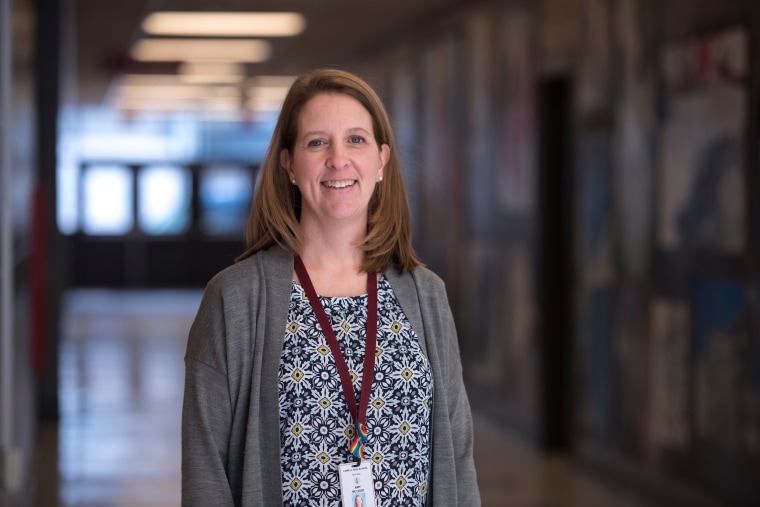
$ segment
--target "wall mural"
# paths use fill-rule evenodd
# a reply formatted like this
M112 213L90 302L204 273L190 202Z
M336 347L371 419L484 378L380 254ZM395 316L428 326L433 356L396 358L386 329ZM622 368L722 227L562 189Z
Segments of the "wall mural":
M715 487L735 488L750 484L760 471L760 328L760 287L730 280L702 279L696 284L694 294L695 327L692 340L694 419L696 462L696 473L699 479Z
M578 136L576 148L577 156L576 185L578 192L576 203L576 261L581 283L584 288L605 286L613 283L616 277L615 248L615 215L612 179L612 160L610 135L605 131L601 130L585 131Z
M745 180L743 171L744 135L747 118L747 34L743 28L732 28L714 34L670 44L663 49L660 62L665 96L662 142L659 241L663 249L705 249L719 253L736 254L743 252L747 242L745 230L746 218Z
M429 80L421 99L423 123L423 165L440 184L446 180L449 170L458 171L458 177L451 179L435 194L427 183L419 187L431 200L426 211L439 229L438 238L427 237L431 254L440 257L445 252L443 242L456 226L461 228L456 243L456 265L449 265L458 278L456 287L447 281L463 346L470 362L465 368L476 394L485 396L498 413L530 433L538 428L540 393L540 374L536 328L535 262L532 237L525 232L536 218L535 107L532 44L534 30L532 12L521 5L474 9L462 27L462 45L446 50L446 38L423 50L422 70ZM434 81L453 69L452 63L461 49L461 67L455 68L454 85ZM461 90L461 100L447 106L441 102ZM453 138L441 136L454 124ZM460 159L465 167L452 167Z
M620 0L613 9L621 29L615 32L620 53L617 103L605 112L598 83L585 92L584 67L579 68L577 159L576 253L578 326L576 356L578 371L577 442L593 443L638 461L647 469L679 478L722 499L741 501L757 497L760 472L760 290L737 265L730 269L733 279L710 278L710 265L696 261L705 253L721 259L747 255L747 209L744 153L747 118L748 35L743 28L733 28L665 45L656 64L662 75L660 133L654 114L653 68L643 66L638 34L622 22L637 13L637 0ZM659 264L658 255L685 264L678 278L657 271L670 264ZM608 54L599 51L596 57L604 67ZM655 163L659 174L652 178ZM600 6L593 0L586 5Z
M492 190L494 149L493 144L494 119L496 115L492 92L494 67L494 39L496 30L493 14L486 10L477 12L468 19L467 30L467 44L464 73L468 77L466 110L469 114L469 131L467 132L466 153L468 179L469 229L473 234L483 234L494 228L494 194Z
M614 18L621 56L618 60L621 80L618 86L620 102L614 114L613 127L613 152L614 174L613 182L615 198L619 203L620 246L619 250L621 269L626 276L640 279L645 277L651 265L651 256L654 237L652 216L655 191L653 178L656 155L657 128L655 106L655 71L650 68L642 68L641 62L644 55L644 49L640 34L638 0L621 0L617 2Z
M686 302L657 298L652 303L652 324L651 387L649 417L649 423L652 448L652 459L661 460L666 452L680 452L686 449L690 442L689 367L690 308Z
M760 230L760 214L748 225L746 184L744 155L758 144L746 135L749 98L749 28L738 27L671 42L652 52L667 32L685 33L698 21L686 20L659 31L649 22L661 22L659 3L652 0L550 0L553 6L561 3L581 18L579 40L565 71L573 81L573 202L574 407L573 450L583 457L621 468L669 486L675 480L696 494L708 492L725 504L753 505L760 494L760 290L746 229ZM423 258L446 279L464 351L464 364L473 396L485 394L477 408L497 412L528 431L540 428L540 369L537 329L545 315L537 303L534 240L539 209L535 193L535 86L543 77L535 66L536 18L543 32L555 28L537 13L543 1L528 7L489 4L473 7L469 17L440 29L443 35L422 45L408 43L408 59L387 61L395 73L393 91L399 131L417 140L405 149L419 177L412 196L420 220L415 232ZM557 69L570 52L540 55Z
M615 408L618 391L614 360L614 342L610 339L615 333L617 314L617 289L612 287L593 289L589 292L580 311L578 341L576 349L578 370L580 374L577 407L577 423L581 438L590 437L596 440L612 443L616 426Z
M533 74L533 17L529 9L513 8L505 11L500 18L499 39L496 44L497 60L495 75L497 92L494 98L500 139L497 143L496 166L497 170L493 172L494 203L497 211L506 216L529 216L536 212L535 124L535 104Z
M425 261L446 279L450 293L455 294L456 272L459 264L457 239L460 230L462 190L459 180L462 176L460 164L462 159L458 127L457 81L454 77L457 67L458 40L453 37L448 37L425 49L422 59L422 83L426 93L421 97L422 113L420 192L420 237L424 238L422 248Z
M619 291L616 328L614 332L614 360L619 391L616 395L616 411L619 423L616 429L616 445L632 456L643 457L652 449L649 421L652 400L651 383L653 376L653 342L651 335L650 310L653 290L645 283L628 283L622 284Z

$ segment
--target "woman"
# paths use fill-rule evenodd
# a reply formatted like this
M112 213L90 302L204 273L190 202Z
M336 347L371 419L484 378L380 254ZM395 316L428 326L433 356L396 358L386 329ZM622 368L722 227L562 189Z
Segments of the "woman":
M476 506L480 504L472 455L472 423L462 377L455 329L442 280L421 265L411 246L411 215L388 116L375 92L357 76L339 70L318 70L297 78L287 95L264 162L247 229L247 249L235 264L211 279L189 335L182 430L182 505L268 506L275 505L350 506L350 480L367 481L378 505Z

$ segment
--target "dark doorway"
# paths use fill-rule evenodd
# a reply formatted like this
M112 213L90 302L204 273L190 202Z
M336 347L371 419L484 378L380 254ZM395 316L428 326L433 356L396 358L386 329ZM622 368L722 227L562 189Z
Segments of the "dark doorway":
M564 76L542 80L539 85L539 151L540 249L538 281L542 320L540 328L542 375L542 411L539 441L545 449L555 451L567 450L571 442L571 376L573 332L571 300L571 278L573 262L572 225L572 202L573 188L570 126L571 114L571 81Z

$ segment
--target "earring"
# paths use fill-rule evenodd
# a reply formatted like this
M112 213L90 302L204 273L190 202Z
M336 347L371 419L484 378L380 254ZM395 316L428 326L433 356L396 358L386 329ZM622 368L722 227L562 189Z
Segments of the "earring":
M379 179L379 181L383 181L383 176L380 176Z
M294 186L296 184L296 180L294 178L293 180L292 178L291 182Z

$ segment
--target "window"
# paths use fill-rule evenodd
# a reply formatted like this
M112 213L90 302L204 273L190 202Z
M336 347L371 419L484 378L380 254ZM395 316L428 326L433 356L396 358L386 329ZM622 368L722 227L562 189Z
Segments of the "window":
M244 235L253 191L253 173L249 168L233 166L224 167L219 166L208 168L201 173L199 193L200 203L200 228L207 235L233 235L240 236Z
M191 203L192 181L188 170L180 167L170 166L154 166L142 168L138 173L138 222L142 231L151 235L161 235L182 234L189 229L191 221Z
M84 171L82 183L82 231L87 234L112 235L126 234L133 228L133 183L132 172L128 167L120 166L90 166Z

